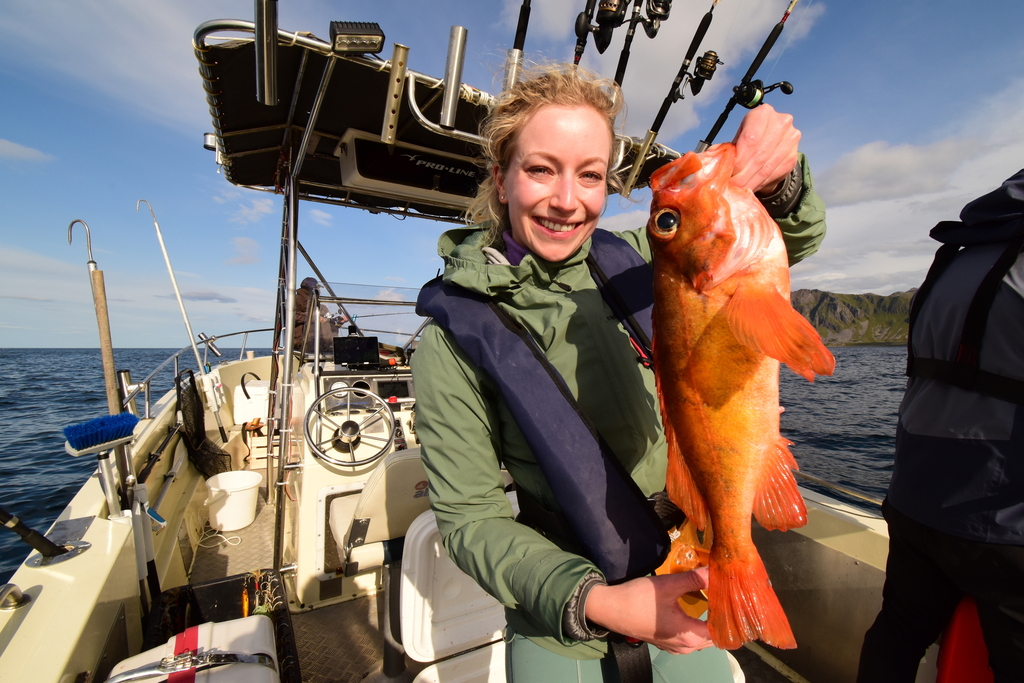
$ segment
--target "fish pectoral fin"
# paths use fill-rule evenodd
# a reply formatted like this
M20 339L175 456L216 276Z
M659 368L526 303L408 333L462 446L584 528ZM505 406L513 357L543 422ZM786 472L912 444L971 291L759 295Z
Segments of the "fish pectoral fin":
M760 525L769 530L786 530L803 526L807 520L806 506L791 470L798 469L796 462L788 448L790 442L780 436L773 449L773 453L766 459L765 467L754 498L753 514Z
M727 319L731 330L738 341L749 348L784 363L794 372L813 382L814 374L831 375L835 365L834 357L822 342L820 336L810 323L773 287L763 287L745 282L738 287L726 307Z

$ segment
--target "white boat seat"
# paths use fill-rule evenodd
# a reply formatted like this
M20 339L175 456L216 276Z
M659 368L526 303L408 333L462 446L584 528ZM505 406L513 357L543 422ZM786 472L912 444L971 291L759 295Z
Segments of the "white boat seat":
M432 511L418 516L406 533L401 573L400 598L401 641L407 655L419 663L437 663L422 672L416 680L473 681L504 681L504 655L502 633L505 626L504 608L455 565L446 553ZM511 492L510 497L514 510L518 511L515 494Z
M330 527L344 564L346 577L387 563L391 553L390 542L404 537L412 521L429 508L426 474L420 459L420 449L416 448L388 453L370 476L360 493L334 498L330 504L329 515Z

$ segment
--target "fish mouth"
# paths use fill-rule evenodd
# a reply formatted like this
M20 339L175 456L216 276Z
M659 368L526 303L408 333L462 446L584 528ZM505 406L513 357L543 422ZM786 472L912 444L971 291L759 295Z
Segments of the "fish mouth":
M549 231L560 233L565 233L573 231L581 225L579 222L569 223L556 222L549 219L538 217L533 218L537 224Z

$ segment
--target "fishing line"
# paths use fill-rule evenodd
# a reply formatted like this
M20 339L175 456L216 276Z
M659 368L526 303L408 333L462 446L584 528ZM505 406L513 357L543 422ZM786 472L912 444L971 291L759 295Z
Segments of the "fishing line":
M385 285L363 284L357 283L335 282L331 282L331 284L344 286L367 287L381 289L402 289L406 290L419 291L420 287L406 287L390 285Z
M795 38L804 16L810 9L813 4L813 0L807 0L807 2L797 19L796 23L790 33L786 43L773 64L765 78L766 81L770 81L775 68L788 48Z
M388 313L366 314L356 314L355 317L358 318L367 318L389 316L406 315L414 315L414 312L408 311L410 312L394 312Z

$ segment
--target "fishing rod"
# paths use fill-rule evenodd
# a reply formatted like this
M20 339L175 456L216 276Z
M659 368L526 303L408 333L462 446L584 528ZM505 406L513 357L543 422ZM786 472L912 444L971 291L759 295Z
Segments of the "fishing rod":
M574 65L578 65L585 49L588 35L595 29L591 24L596 6L596 0L587 0L585 8L577 17L575 25L575 33L577 37L577 41L574 54Z
M634 158L633 164L621 194L627 198L637 181L643 165L672 104L684 97L684 88L688 82L693 95L699 94L704 82L712 78L718 65L722 63L714 51L707 51L698 61L694 74L689 73L689 69L695 55L708 30L713 18L713 12L720 0L713 0L711 7L702 18L688 48L681 66L663 103Z
M661 22L668 19L671 8L672 0L647 0L646 7L647 17L643 16L641 12L641 0L635 0L633 12L618 63L614 80L618 85L622 84L626 68L630 55L631 44L638 24L642 25L648 38L654 39L660 29Z
M209 399L210 409L214 414L222 440L226 443L228 439L220 414L220 404L214 384L200 356L192 329L162 235L161 229L155 217L155 213L148 201L140 198L137 202L137 211L139 211L141 203L145 202L150 211L159 243L170 277L173 289L180 309L193 352L200 372L203 379L203 387Z
M516 33L513 44L507 55L503 87L504 92L510 90L518 80L523 65L523 51L529 20L531 8L530 6L531 0L523 0L520 10Z
M775 89L781 89L783 93L789 95L794 91L793 85L785 80L766 87L761 80L753 80L754 75L776 42L783 29L785 24L798 0L791 0L780 21L775 25L742 79L739 85L733 88L733 94L722 113L717 120L706 138L697 145L695 151L699 153L710 147L734 107L738 104L748 109L754 109L762 103L765 95Z

